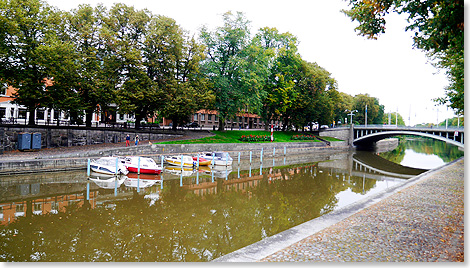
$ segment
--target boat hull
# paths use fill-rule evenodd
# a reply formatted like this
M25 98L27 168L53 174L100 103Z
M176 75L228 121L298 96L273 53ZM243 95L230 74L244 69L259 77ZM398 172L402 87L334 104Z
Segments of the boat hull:
M160 169L152 169L140 168L140 173L143 174L154 174L158 175L160 174L162 170ZM138 168L136 167L131 166L127 166L128 171L134 173L138 173Z

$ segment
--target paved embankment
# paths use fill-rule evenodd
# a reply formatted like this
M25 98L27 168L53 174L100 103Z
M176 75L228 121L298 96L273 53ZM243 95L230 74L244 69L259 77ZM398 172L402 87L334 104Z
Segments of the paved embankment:
M215 260L222 262L288 262L292 261L301 262L420 262L447 261L464 261L464 158L447 165L425 173L410 180L404 184L385 191L366 200L356 203L337 211L298 226Z

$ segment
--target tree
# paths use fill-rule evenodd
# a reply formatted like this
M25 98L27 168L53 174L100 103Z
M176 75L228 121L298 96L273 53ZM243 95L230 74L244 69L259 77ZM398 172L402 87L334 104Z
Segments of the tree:
M382 117L383 119L384 124L388 124L390 118L390 125L395 125L397 121L397 117L398 119L398 125L404 126L406 125L401 114L400 114L396 112L393 112L389 113L384 113Z
M366 106L367 104L367 120L368 124L382 124L382 120L384 111L384 106L379 104L378 99L369 96L369 94L359 94L354 97L353 104L353 110L359 111L355 115L354 120L360 124L365 124Z
M445 69L450 81L450 85L445 89L446 96L435 100L439 102L447 104L459 114L464 114L464 0L426 0L422 1L404 0L397 1L393 0L347 0L351 6L351 10L343 10L352 20L360 23L356 28L360 35L366 36L372 39L376 39L378 35L385 32L385 26L386 22L385 17L389 12L396 12L400 14L407 14L409 24L406 29L414 31L414 46L427 52L428 56L437 61L436 66Z
M1 0L0 6L0 79L6 82L18 90L14 94L15 100L12 102L26 106L30 114L29 119L29 125L35 125L35 110L39 107L44 107L46 90L45 79L47 75L44 67L39 59L40 55L38 51L41 47L47 45L48 39L54 36L54 26L57 22L54 14L56 11L41 0Z
M205 27L201 29L200 38L206 47L206 58L203 62L202 70L209 78L213 86L213 90L215 94L215 107L219 114L219 130L223 130L226 120L233 118L242 110L255 111L259 110L260 101L264 94L262 90L267 74L266 58L263 50L262 50L253 43L250 37L249 22L240 11L235 14L228 12L223 15L224 25L211 32Z

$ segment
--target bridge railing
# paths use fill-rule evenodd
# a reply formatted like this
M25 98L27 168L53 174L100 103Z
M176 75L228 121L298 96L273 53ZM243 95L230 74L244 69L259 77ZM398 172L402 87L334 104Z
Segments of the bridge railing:
M392 129L396 128L403 129L411 129L415 130L419 129L423 129L430 130L428 129L445 130L453 130L464 131L464 127L448 126L449 127L443 126L433 126L429 127L417 126L409 126L397 125L399 126L393 125L373 124L369 124L365 125L354 125L355 128L375 128Z

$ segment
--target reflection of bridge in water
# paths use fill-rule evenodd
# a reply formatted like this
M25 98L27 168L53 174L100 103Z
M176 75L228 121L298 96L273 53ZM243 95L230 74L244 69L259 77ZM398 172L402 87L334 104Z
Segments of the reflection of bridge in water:
M422 173L427 171L427 169L422 169L409 167L400 165L385 159L373 153L363 152L356 152L353 156L353 169L357 172L362 172L367 173L371 175L376 174L381 174L393 177L408 179L416 176Z

